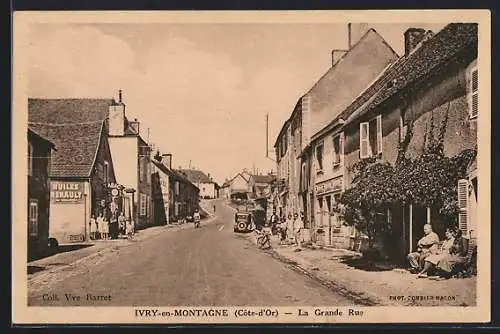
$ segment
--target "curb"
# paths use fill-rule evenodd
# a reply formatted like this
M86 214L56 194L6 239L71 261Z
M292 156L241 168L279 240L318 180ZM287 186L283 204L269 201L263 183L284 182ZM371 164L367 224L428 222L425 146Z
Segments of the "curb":
M369 295L364 292L359 292L355 291L344 285L330 279L326 279L321 277L315 273L304 268L296 262L286 257L279 254L276 250L272 249L267 251L273 258L278 260L288 265L293 269L310 278L315 280L324 286L349 299L353 300L357 305L368 306L377 306L384 305L382 301L378 297L373 295Z

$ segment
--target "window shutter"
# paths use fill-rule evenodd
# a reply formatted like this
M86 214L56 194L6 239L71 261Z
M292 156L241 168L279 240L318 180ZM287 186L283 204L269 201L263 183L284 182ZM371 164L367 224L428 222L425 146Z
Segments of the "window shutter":
M340 164L343 165L344 159L344 147L345 139L343 131L340 135L339 140L339 148L340 160Z
M470 70L468 86L469 92L469 98L470 114L470 118L474 118L478 116L478 71L476 67Z
M460 230L466 235L468 231L468 193L469 181L466 179L460 179L457 186L458 192L458 203L459 211L458 222Z
M382 115L378 115L376 119L377 133L377 152L378 154L382 153L382 137L383 139L382 132Z
M363 122L361 123L360 124L360 158L365 158L369 157L370 154L369 149L369 123L367 122Z

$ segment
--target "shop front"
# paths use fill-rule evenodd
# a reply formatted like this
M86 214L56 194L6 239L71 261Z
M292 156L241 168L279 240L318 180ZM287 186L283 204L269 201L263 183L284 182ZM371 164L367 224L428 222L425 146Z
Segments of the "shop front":
M109 233L112 238L117 238L120 232L118 221L120 213L125 214L131 210L126 210L131 204L123 194L123 187L116 184L110 184L95 186L88 180L51 180L50 185L51 217L50 232L50 238L55 239L59 245L90 242L91 220L92 216L97 217L101 212L109 223Z
M92 208L90 192L90 183L86 180L50 180L50 212L51 210L49 237L56 240L58 244L63 245L61 244L79 243L88 241L89 233L89 224L91 209Z
M343 189L343 177L340 176L323 182L315 184L316 203L317 202L315 217L314 238L319 245L345 249L349 248L350 238L352 229L347 226L344 226L338 214L334 213L333 207L339 202L339 199Z

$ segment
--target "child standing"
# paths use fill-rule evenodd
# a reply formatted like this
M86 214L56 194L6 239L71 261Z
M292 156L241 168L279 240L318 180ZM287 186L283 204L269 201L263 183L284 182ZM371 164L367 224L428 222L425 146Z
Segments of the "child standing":
M107 240L109 237L109 223L106 217L103 217L102 226L102 231L101 229L102 237L103 239Z
M96 220L96 226L95 237L96 239L100 239L103 237L102 232L104 221L103 213L101 212L100 212Z
M97 223L94 215L92 215L90 221L89 225L90 237L91 240L95 240L96 238L96 229Z

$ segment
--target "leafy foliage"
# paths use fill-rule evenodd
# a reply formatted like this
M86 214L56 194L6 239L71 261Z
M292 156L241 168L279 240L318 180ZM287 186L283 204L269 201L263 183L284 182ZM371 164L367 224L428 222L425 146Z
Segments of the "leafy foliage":
M413 203L428 207L436 208L440 215L449 220L455 220L458 212L458 206L456 192L457 181L465 176L467 168L476 156L477 148L463 151L454 157L447 157L444 153L444 141L449 111L449 104L445 116L436 132L433 113L431 113L430 124L426 128L422 150L416 157L407 157L407 150L413 135L413 121L409 122L406 136L399 144L396 162L394 167L387 162L378 161L375 157L358 161L350 170L354 175L352 187L345 191L340 198L340 204L335 209L347 223L353 225L368 236L370 247L372 247L378 221L375 212L379 212L393 204Z

